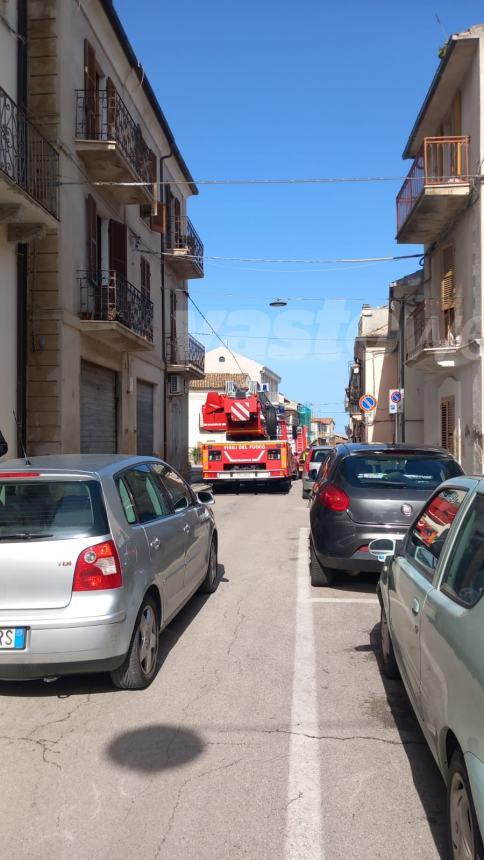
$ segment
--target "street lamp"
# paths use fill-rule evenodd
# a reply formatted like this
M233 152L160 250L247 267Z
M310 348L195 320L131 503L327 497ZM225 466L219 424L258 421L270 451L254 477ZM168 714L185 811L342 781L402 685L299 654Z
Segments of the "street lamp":
M270 306L273 307L283 307L287 305L287 301L283 299L279 298L276 299L270 302Z

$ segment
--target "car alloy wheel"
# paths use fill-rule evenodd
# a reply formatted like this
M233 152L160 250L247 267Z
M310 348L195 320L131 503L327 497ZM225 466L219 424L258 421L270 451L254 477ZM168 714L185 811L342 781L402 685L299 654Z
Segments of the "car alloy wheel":
M138 638L138 655L141 668L144 675L149 676L157 659L158 645L157 620L152 608L149 604L144 607L139 621Z
M450 818L451 839L453 854L453 860L475 860L474 846L475 844L473 818L470 801L466 785L460 773L456 771L452 777L450 788L450 804L449 808Z

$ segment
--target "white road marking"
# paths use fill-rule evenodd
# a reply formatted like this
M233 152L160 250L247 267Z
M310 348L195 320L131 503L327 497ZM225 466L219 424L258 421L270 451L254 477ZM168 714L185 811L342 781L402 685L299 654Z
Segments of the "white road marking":
M317 689L312 607L308 600L309 590L308 528L301 528L299 536L297 571L297 591L295 633L295 647L290 730L295 733L290 735L288 788L286 821L285 860L324 860L321 783L320 778L320 758L312 743L304 734L315 735L319 732Z
M378 605L379 602L377 598L335 598L329 597L325 598L321 597L309 597L305 598L304 602L313 603L340 604L369 604Z

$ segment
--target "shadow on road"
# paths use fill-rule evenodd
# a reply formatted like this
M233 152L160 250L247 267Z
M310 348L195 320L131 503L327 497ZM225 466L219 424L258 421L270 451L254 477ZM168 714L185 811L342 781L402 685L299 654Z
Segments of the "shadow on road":
M107 673L101 674L97 673L65 676L51 683L45 683L42 679L23 681L0 681L0 697L35 698L68 698L72 696L81 696L110 693L117 693L122 692L114 687ZM161 633L160 641L157 673L164 661L178 640L206 603L210 595L197 593ZM218 577L220 583L228 583L225 573L225 565L218 563Z
M122 733L109 743L106 749L107 756L122 767L145 774L152 774L182 766L197 757L203 752L204 744L200 736L191 730L183 729L174 725L153 724Z
M213 486L214 495L274 495L287 496L291 492L292 486L287 489L283 489L279 486L275 485L272 481L268 481L255 485L250 482L237 484L231 483Z
M402 682L388 679L384 676L379 635L379 623L370 631L370 646L359 646L358 650L372 650L377 661L391 714L399 734L410 765L414 784L417 791L437 850L441 858L447 858L446 813L446 793L443 780L423 735ZM402 810L402 816L406 811Z
M341 590L357 594L360 593L362 594L375 595L379 577L379 574L362 572L356 576L352 576L345 572L337 572L330 589L337 591Z

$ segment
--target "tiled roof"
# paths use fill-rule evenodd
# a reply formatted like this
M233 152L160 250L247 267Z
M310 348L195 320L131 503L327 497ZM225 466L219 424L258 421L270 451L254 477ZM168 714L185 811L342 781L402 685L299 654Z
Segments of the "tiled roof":
M312 420L313 423L316 423L329 425L332 423L334 423L334 419L330 417L313 417Z
M207 373L203 378L190 381L189 386L190 390L213 390L220 391L225 389L225 382L232 381L240 388L248 388L249 376L245 374L219 373Z

